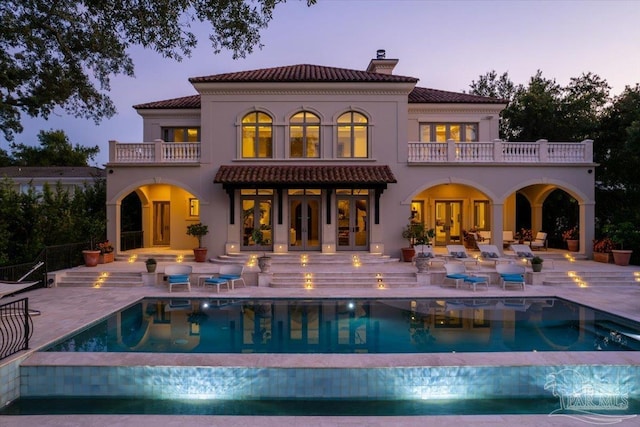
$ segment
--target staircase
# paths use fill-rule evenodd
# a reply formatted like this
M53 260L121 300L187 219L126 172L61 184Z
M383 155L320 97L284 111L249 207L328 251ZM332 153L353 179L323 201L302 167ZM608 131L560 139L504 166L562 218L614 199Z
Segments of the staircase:
M107 272L83 270L74 271L68 270L57 277L57 287L89 287L93 288L102 287L130 287L143 286L142 272Z
M548 286L595 287L601 287L606 286L610 287L623 286L629 286L635 283L638 283L638 279L635 275L633 271L585 271L573 273L546 271L543 285Z

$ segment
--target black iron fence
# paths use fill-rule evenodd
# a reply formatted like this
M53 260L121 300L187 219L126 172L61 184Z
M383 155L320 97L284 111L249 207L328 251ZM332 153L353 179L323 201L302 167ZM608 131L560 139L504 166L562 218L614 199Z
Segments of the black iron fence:
M0 304L0 360L18 352L29 348L29 341L32 335L33 327L33 323L29 313L28 302L28 298L21 299L3 304Z

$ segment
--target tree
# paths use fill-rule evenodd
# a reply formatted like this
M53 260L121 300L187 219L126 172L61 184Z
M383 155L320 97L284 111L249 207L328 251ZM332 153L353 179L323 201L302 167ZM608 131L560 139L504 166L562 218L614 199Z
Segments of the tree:
M511 80L506 71L498 77L497 72L494 70L480 76L478 81L472 81L470 93L476 95L503 99L509 103L513 100L517 88ZM507 139L510 134L510 123L508 118L503 116L504 111L500 114L499 133L500 137Z
M67 113L99 122L102 118L114 116L115 107L108 95L111 77L120 74L134 76L134 64L128 52L131 47L137 45L153 50L167 58L179 60L189 55L198 42L190 29L193 22L207 22L211 24L210 41L215 53L227 48L232 51L234 58L243 57L260 44L260 33L272 19L275 6L287 0L122 0L100 1L3 0L0 4L0 115L0 129L11 142L15 133L22 132L21 115L48 117L56 108L63 108ZM307 0L309 6L317 0Z
M99 151L99 147L97 145L93 147L84 147L77 144L73 147L67 136L62 130L53 130L49 131L39 131L38 138L41 146L37 147L21 144L11 143L13 163L20 166L88 166L90 160L94 160Z

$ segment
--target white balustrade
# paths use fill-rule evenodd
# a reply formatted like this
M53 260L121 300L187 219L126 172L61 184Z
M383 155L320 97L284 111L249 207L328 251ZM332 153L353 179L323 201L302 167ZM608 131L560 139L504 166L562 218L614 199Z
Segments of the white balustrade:
M178 143L166 142L158 140L153 142L133 143L124 143L113 141L109 142L110 152L109 154L110 162L119 163L196 163L200 161L201 153L201 146L200 142Z
M592 139L579 142L567 142L551 143L545 140L541 140L534 142L507 142L498 140L491 142L461 142L449 141L445 143L437 142L408 142L408 163L415 163L554 163L591 163L593 159Z

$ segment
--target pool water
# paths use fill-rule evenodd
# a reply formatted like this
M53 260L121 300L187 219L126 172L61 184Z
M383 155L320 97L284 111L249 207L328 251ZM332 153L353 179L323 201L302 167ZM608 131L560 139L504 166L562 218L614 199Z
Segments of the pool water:
M536 297L529 298L417 299L177 299L143 299L73 336L64 339L49 347L46 351L98 352L226 353L430 353L455 352L566 351L635 351L640 349L640 323L561 299Z

